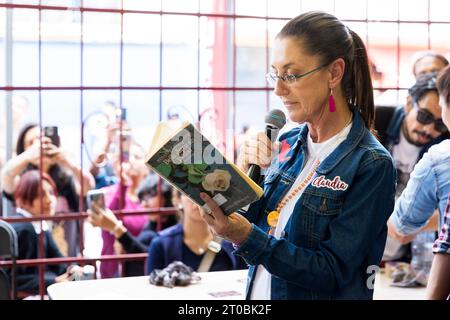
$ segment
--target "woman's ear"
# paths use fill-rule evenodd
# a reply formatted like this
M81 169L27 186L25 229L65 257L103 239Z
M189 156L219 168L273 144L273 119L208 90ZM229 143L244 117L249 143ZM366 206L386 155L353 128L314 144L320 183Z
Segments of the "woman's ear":
M328 68L330 75L329 84L329 88L336 88L340 83L343 77L345 69L345 62L342 58L338 58L330 64Z

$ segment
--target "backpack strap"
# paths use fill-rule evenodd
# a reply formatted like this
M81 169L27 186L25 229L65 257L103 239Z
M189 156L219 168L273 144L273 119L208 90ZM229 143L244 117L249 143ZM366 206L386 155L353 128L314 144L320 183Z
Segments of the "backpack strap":
M197 270L197 272L208 272L210 269L213 263L217 253L221 250L221 243L223 239L217 236L213 238L213 239L208 245L208 249L201 261Z

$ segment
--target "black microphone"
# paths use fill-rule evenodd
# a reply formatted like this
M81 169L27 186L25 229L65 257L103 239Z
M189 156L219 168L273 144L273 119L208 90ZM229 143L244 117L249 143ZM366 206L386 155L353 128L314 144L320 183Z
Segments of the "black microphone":
M266 129L265 131L267 136L271 141L273 143L277 137L280 130L286 123L286 116L282 111L277 109L273 109L268 112L265 117ZM250 164L248 175L252 180L258 184L260 184L263 176L261 174L261 169L258 165L254 164Z

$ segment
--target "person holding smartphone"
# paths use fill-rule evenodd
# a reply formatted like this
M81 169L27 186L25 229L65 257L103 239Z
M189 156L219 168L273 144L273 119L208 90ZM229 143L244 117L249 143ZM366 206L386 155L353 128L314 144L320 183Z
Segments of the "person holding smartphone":
M120 219L115 216L113 212L104 206L104 196L102 190L93 190L88 193L88 200L92 194L91 204L88 211L89 215L88 221L94 226L98 227L114 236L126 253L142 253L147 252L148 247L155 236L157 231L155 218L162 218L162 228L164 229L175 224L177 220L175 215L163 216L148 215L148 221L145 225L140 233L136 236L132 234ZM149 174L140 184L137 190L137 193L142 209L149 209L161 207L172 207L172 189L170 185L161 180L161 203L158 194L158 177L154 174ZM135 276L144 275L144 270L142 262L138 261L125 262L125 276Z
M138 188L140 184L149 173L149 169L145 166L144 157L145 152L142 147L135 143L130 144L130 155L129 162L122 162L121 157L117 154L114 155L112 161L115 175L120 178L118 183L100 189L104 192L106 207L111 210L132 210L141 209L141 204L138 197ZM148 220L145 216L137 215L124 216L121 220L129 232L136 237L142 232ZM114 246L116 238L109 231L102 230L102 236L103 242L101 255L111 255L118 252ZM109 278L118 276L118 263L115 261L103 261L100 267L100 271L102 278Z
M114 171L112 161L119 150L122 150L122 162L129 162L129 154L132 141L132 137L130 128L126 118L127 112L126 108L121 109L115 106L110 109L110 113L107 112L109 124L104 135L104 139L97 137L93 140L97 141L94 146L95 154L89 170L95 179L95 189L99 189L105 187L116 184L119 180Z
M98 197L96 194L97 200L91 200L88 211L89 215L88 221L94 226L99 227L115 236L115 237L123 246L127 253L137 253L146 252L152 237L156 234L155 221L153 214L148 216L148 222L138 236L134 237L129 231L120 219L116 217L112 211L104 206L104 197ZM171 199L172 191L171 186L162 181L161 186L162 200L160 204L157 191L158 187L158 178L153 174L142 181L138 189L138 196L142 209L152 209L160 207L171 207L172 203ZM162 226L165 228L177 223L175 216L169 216L168 219L164 219ZM90 192L103 192L100 190L94 190ZM146 235L147 231L150 234Z
M94 187L94 179L90 173L81 170L74 160L62 146L58 146L52 143L52 138L45 136L41 136L41 128L36 124L28 124L21 131L18 136L16 148L16 156L11 158L5 165L1 172L3 195L8 199L14 201L14 193L18 184L19 179L24 172L34 169L41 169L51 177L55 183L58 191L56 213L62 213L75 212L79 211L79 201L80 197L84 198L87 192ZM66 242L67 248L64 253L70 256L75 256L79 253L77 237L77 221L68 221L64 223L64 241ZM41 149L43 154L41 159Z

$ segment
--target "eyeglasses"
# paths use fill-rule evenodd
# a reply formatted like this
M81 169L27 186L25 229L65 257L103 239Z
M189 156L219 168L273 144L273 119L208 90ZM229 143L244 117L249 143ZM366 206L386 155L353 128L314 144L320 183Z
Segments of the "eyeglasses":
M418 107L417 115L416 118L418 122L424 125L426 125L430 124L434 122L434 126L435 130L441 133L444 133L448 130L446 126L443 122L442 119L436 119L433 114L429 111L423 108L420 108L416 102L416 104Z
M276 81L278 80L282 80L285 84L290 85L296 83L297 79L299 79L307 76L313 73L318 71L324 67L328 65L329 64L324 64L312 70L302 74L288 74L283 76L279 76L273 72L266 74L266 79L271 86L275 86Z

